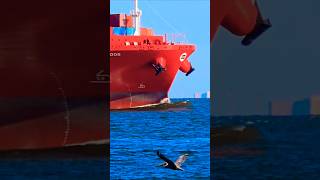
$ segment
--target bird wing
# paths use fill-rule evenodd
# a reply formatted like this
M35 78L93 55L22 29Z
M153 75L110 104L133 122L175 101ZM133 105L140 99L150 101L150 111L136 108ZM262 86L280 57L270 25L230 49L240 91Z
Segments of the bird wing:
M158 151L157 150L157 155L163 160L169 164L167 165L174 165L174 164L171 160L167 158L162 154Z
M182 155L176 160L175 165L179 167L183 164L181 163L184 163L186 160L188 156L188 154L184 154Z

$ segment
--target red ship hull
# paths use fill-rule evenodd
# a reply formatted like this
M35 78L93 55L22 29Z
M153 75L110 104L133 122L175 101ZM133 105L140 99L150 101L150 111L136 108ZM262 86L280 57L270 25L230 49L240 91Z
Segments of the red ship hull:
M217 31L219 26L221 25L230 31L234 34L240 36L246 35L252 31L256 23L258 13L255 5L252 0L239 0L235 1L231 0L211 0L210 6L211 12L210 10L211 16L211 39L212 41Z
M141 28L140 19L142 13L137 6L137 1L135 1L135 9L131 11L131 15L121 14L114 14L110 15L110 50L109 54L110 58L110 108L113 110L138 108L168 102L168 92L179 69L187 75L188 75L194 70L187 58L195 51L195 46L191 44L177 43L167 41L167 36L155 35L152 29L148 28Z
M160 50L125 50L111 51L111 54L118 54L121 56L111 57L110 60L110 100L111 100L110 105L111 109L125 109L134 108L162 103L168 101L168 92L181 65L180 57L183 53L187 53L187 58L194 50L194 46L180 46L185 48L179 49L179 45L172 46L168 45L167 47ZM162 57L166 62L166 70L163 72L157 75L152 65L158 57Z
M9 1L2 4L0 14L1 27L0 32L0 79L1 83L0 94L0 151L24 149L41 149L62 147L80 144L105 143L109 137L107 131L107 84L95 84L91 82L96 79L96 73L102 70L106 70L107 65L105 53L105 42L106 38L105 29L105 7L101 3L66 1L45 2L32 0L27 2L20 2L19 6L15 3ZM73 8L76 3L78 8Z

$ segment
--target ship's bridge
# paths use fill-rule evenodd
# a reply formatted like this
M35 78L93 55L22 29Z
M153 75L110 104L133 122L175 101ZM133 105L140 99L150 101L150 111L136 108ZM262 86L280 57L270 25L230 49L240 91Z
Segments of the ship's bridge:
M152 49L157 50L167 50L171 49L190 50L191 48L192 52L195 48L194 45L182 43L180 43L173 41L169 42L167 35L155 35L152 29L148 28L141 28L139 25L139 33L136 33L137 29L135 28L135 24L133 15L121 14L110 14L110 48L119 50L123 49L130 50L144 49L148 50Z
M131 15L121 14L111 14L110 17L110 35L127 36L131 36L135 35L136 29L134 26L133 18ZM140 36L153 36L154 34L152 29L148 28L139 28L140 30Z

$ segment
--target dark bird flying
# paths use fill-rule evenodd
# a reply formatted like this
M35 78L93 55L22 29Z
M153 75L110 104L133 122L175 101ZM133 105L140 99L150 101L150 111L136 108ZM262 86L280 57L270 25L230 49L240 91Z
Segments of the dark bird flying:
M174 170L179 170L183 171L183 169L181 167L182 164L184 163L188 156L188 154L184 154L180 156L179 157L175 162L174 162L167 158L162 154L158 151L157 150L157 155L164 161L165 161L164 163L160 165L160 166Z

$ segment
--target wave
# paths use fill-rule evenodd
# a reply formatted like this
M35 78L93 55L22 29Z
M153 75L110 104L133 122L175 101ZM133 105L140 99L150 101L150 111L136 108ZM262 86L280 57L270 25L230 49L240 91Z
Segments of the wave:
M172 102L167 103L153 104L137 107L128 109L112 110L113 111L159 111L178 110L188 110L191 106L192 103L189 101L188 100L184 101Z

